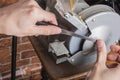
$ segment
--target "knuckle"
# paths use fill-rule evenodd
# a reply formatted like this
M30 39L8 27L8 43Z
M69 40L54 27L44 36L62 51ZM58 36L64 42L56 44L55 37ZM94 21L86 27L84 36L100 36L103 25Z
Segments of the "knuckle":
M35 15L33 14L37 13L38 10L36 6L35 5L31 5L29 11L30 16L31 15Z
M52 20L55 21L56 21L56 18L55 14L51 13Z
M30 9L35 10L38 8L34 5L32 5L31 4Z

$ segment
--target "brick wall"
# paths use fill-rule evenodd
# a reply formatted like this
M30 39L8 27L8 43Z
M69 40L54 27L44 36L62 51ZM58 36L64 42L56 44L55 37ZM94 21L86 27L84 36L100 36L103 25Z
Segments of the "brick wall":
M29 40L28 37L21 37L23 38L18 38L17 45L18 43L17 50L17 70L24 69L27 67L41 66L40 62L32 46L32 45ZM1 35L0 36L0 75L4 76L10 74L11 64L11 48L12 38L11 36ZM19 76L15 79L17 80L22 80L20 79L27 80L40 80L41 78L40 74L40 70L36 70L38 71L35 71L31 74L27 75L23 77L19 77ZM10 80L8 79L3 79L6 80Z

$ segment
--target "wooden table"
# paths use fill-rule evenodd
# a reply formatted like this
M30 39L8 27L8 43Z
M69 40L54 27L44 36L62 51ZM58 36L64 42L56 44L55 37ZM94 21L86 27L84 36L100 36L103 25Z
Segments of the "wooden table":
M88 71L90 67L92 67L93 64L89 65L87 66L89 67L85 67L75 66L73 65L68 62L66 62L59 64L55 64L55 62L51 57L48 52L44 49L39 40L37 37L30 37L31 42L40 60L43 66L43 67L48 75L50 79L55 80L76 80L80 79L79 80L84 78L86 76L87 72Z

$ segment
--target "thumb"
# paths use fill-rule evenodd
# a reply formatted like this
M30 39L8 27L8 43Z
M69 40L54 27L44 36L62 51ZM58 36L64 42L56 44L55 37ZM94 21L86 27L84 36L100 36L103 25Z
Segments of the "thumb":
M97 54L98 52L97 57L97 63L101 64L102 67L102 64L105 68L106 66L107 53L106 46L103 40L98 40L97 43Z

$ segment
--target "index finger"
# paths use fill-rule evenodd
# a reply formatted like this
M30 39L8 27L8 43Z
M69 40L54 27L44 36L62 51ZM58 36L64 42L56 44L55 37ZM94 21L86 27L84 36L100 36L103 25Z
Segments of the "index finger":
M111 51L116 53L120 53L120 46L116 45L113 45L109 48L111 48Z
M39 21L45 21L50 22L57 25L58 24L56 18L56 16L52 13L48 11L42 10L40 10L40 13L38 17Z

